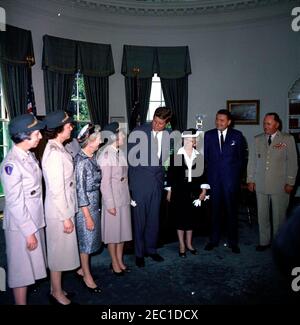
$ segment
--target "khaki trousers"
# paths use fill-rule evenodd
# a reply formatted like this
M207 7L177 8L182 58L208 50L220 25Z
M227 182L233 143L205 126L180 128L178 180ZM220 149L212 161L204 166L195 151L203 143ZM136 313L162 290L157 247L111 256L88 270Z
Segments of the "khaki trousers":
M280 226L284 221L286 217L286 212L289 202L289 194L285 193L274 194L270 194L256 193L257 201L258 214L259 234L259 239L260 245L267 245L271 243L271 227L270 212L270 208L272 208L272 217L273 235L273 239L276 234Z

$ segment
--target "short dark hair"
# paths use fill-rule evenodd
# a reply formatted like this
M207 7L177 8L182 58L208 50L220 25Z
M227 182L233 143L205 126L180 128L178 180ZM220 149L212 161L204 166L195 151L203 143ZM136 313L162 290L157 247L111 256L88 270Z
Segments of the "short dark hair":
M22 132L16 133L12 135L11 136L11 140L16 144L20 143L26 140L30 140L31 139L31 135L33 131L28 131L26 132Z
M172 116L172 112L171 109L170 109L166 107L158 107L155 111L154 116L155 118L155 116L163 120L166 120L166 122L169 122Z
M47 139L54 139L56 138L58 134L62 132L64 128L64 125L62 125L55 128L51 129L46 128L44 131L44 134Z
M276 112L269 112L264 115L266 116L273 116L274 120L279 123L281 123L281 120L279 116Z
M232 120L232 116L230 112L228 111L230 110L224 109L220 109L219 112L218 110L216 115L220 114L225 115L227 116L228 120Z

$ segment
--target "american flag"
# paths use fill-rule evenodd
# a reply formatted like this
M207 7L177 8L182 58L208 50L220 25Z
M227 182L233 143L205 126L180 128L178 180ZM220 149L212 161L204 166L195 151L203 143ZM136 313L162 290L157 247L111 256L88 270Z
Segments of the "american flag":
M36 109L34 93L32 81L32 76L31 69L28 74L28 81L27 98L27 104L26 113L30 113L31 114L36 115Z

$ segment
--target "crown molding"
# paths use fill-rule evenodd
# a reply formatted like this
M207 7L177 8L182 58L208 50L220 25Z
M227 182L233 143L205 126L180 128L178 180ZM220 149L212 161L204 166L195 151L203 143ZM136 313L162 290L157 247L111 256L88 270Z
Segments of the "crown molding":
M54 2L75 7L96 10L112 14L138 16L182 16L199 15L216 13L237 11L270 6L281 4L296 3L298 0L214 0L166 0L51 0L48 2Z

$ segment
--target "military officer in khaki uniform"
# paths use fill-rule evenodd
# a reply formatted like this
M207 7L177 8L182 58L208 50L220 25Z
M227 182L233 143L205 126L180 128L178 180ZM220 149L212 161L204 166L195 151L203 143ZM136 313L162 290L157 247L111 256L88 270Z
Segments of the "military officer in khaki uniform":
M290 135L279 131L280 119L277 113L267 113L264 118L264 133L255 136L254 143L250 149L247 175L248 189L256 192L258 210L259 238L260 243L256 248L257 251L263 251L270 247L271 239L270 204L271 203L273 220L272 224L274 237L279 227L284 221L289 201L289 195L292 191L294 186L297 172L297 153L294 138Z
M71 303L62 288L61 281L62 271L72 270L78 268L80 264L76 233L74 226L74 217L77 210L77 202L75 178L73 162L71 155L64 148L63 143L70 138L73 127L72 122L72 118L68 116L66 112L60 110L48 114L45 119L46 127L46 134L48 141L42 159L42 166L46 187L45 207L47 251L51 280L51 292L49 298L51 303L58 304L67 305Z
M17 117L12 120L9 125L9 132L12 140L15 144L5 158L1 166L1 181L4 189L5 199L4 219L3 224L5 235L8 270L8 281L9 287L13 288L15 303L19 305L25 305L27 302L27 286L35 283L35 280L46 277L46 261L44 237L44 230L45 224L42 197L42 174L38 162L30 149L37 147L39 142L42 137L40 131L45 125L30 114L25 114Z

